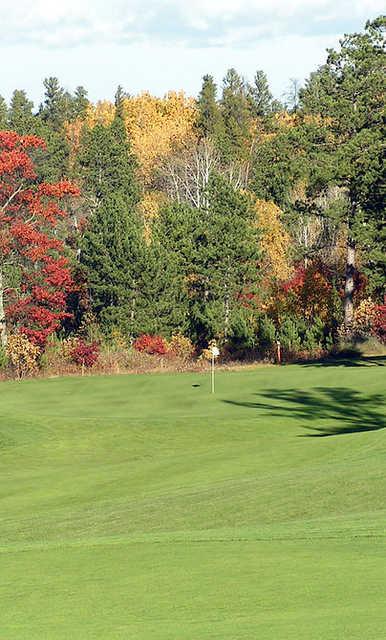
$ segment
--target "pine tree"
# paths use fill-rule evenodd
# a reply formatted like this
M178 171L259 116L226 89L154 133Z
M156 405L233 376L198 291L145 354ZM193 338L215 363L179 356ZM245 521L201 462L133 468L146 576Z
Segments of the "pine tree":
M254 79L253 85L248 85L248 96L250 101L253 114L259 117L264 117L272 113L274 105L273 97L270 90L266 74L261 70L257 70Z
M325 172L319 174L319 187L322 188L332 182L340 186L347 194L348 204L342 218L347 234L347 252L345 286L345 327L348 334L352 331L356 262L356 251L359 246L367 253L368 266L373 269L372 261L376 255L377 270L384 273L386 260L383 248L385 219L384 206L384 186L382 182L384 145L382 126L384 107L386 53L384 35L386 19L381 18L367 24L364 33L348 35L342 40L338 51L330 50L326 64L313 74L302 93L302 104L306 113L320 115L328 122L332 141L328 154L321 152L324 159L322 165Z
M221 104L221 108L224 124L223 151L224 156L230 160L244 157L247 151L248 142L250 133L251 115L251 110L249 101L247 95L246 84L242 77L237 73L235 69L229 69L223 81L223 88Z
M120 117L116 117L111 125L106 127L98 124L91 130L86 130L83 138L78 161L80 174L82 176L85 194L89 196L96 207L106 197L110 194L119 191L127 203L133 206L137 204L139 197L139 191L135 176L137 164L132 152L128 141L124 123Z
M7 128L8 120L8 110L7 105L3 97L0 94L0 129L5 129Z
M140 294L140 280L142 276L143 254L143 230L138 215L129 206L122 193L107 195L91 216L81 243L81 263L85 268L92 307L104 331L109 332L114 326L132 335L138 330L137 315L137 307Z
M39 112L41 119L49 125L51 129L58 131L62 131L65 120L69 118L72 100L70 94L64 91L56 77L49 77L44 80L45 96L44 103L40 106Z
M72 109L71 107L72 115L72 119L76 119L78 118L85 119L90 102L88 98L88 93L86 89L82 86L78 86L75 90L74 96L72 100Z
M144 331L150 333L160 333L168 337L174 332L178 331L185 334L189 329L189 279L192 271L193 249L192 240L193 236L194 220L197 214L196 210L185 204L173 203L162 208L152 227L151 241L146 250L146 262L144 266L142 281L143 305L142 314Z
M68 172L69 149L65 136L64 130L56 131L45 121L38 115L33 115L33 102L28 99L24 90L15 90L12 97L10 107L8 113L8 127L22 135L35 135L43 139L46 144L46 149L37 151L34 158L36 165L36 169L40 179L47 181L58 181L67 176Z
M141 294L138 305L139 333L159 334L169 339L174 332L186 334L188 326L187 316L188 310L186 299L186 290L181 274L178 270L179 259L177 247L174 253L168 253L160 242L158 238L154 238L150 245L146 247L145 257L140 279L140 288Z
M52 130L49 126L44 123L37 117L34 123L34 132L45 139L47 147L46 151L39 154L39 157L36 159L39 176L45 180L56 181L60 180L69 175L69 146L65 136L65 132Z
M138 313L140 309L141 291L141 283L144 261L144 239L143 227L137 212L139 192L135 177L136 163L131 151L123 120L117 115L109 127L98 125L92 130L86 133L80 160L85 192L92 201L92 211L81 245L81 262L85 267L93 310L100 321L103 329L107 332L116 326L132 335L138 330Z
M205 138L210 138L215 141L221 138L223 131L223 126L221 112L217 100L217 88L213 78L211 75L204 75L202 86L197 102L198 112L198 118L197 125L200 135Z
M245 318L248 313L243 302L243 296L253 291L258 279L258 271L257 267L259 254L257 229L253 222L253 210L248 197L233 189L223 177L213 176L208 187L208 207L198 212L194 221L193 238L194 242L192 268L189 281L191 335L201 344L212 338L218 338L225 341L246 339L248 334Z
M303 175L305 168L304 153L299 156L299 141L297 137L297 132L292 128L280 130L268 130L271 135L267 136L257 144L254 151L253 166L250 188L256 195L258 199L272 201L278 206L288 212L293 209L292 192L294 185Z
M115 107L115 113L116 117L123 119L124 117L124 101L128 96L121 85L118 85L115 95L114 101Z
M30 134L34 132L33 102L28 99L24 90L15 90L12 96L8 115L9 127L13 130L22 135Z

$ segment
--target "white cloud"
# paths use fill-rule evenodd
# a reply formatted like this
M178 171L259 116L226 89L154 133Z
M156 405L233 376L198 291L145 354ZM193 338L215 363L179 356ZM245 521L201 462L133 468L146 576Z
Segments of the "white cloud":
M145 89L160 95L171 89L183 89L192 96L198 93L203 74L212 73L219 84L228 67L234 67L251 79L257 69L265 69L276 97L280 97L290 77L304 78L325 60L325 47L337 46L341 34L361 29L366 21L382 12L384 0L109 0L0 0L0 23L2 27L0 58L13 64L2 64L0 92L8 101L15 87L25 89L37 106L42 98L42 79L51 75L58 77L63 85L71 91L79 84L86 85L92 100L112 98L119 83L132 93Z
M327 37L311 37L288 36L278 39L257 41L252 48L215 47L197 49L145 43L139 43L128 46L107 44L103 47L94 44L62 50L58 49L47 50L34 47L17 45L9 47L8 55L12 60L12 65L3 67L0 92L8 101L15 87L25 89L37 106L41 100L43 91L42 82L44 77L57 76L64 87L72 92L80 83L88 89L92 100L112 99L118 83L132 94L147 89L159 96L170 90L184 90L190 95L197 95L200 88L202 76L207 73L213 74L219 86L228 68L234 67L251 80L257 69L265 69L275 95L279 98L287 86L289 77L296 77L301 80L325 60L325 48L337 44L339 34Z
M248 46L252 37L276 34L330 34L337 31L337 24L348 24L348 31L353 20L364 20L381 12L384 7L385 0L141 0L86 0L15 0L0 0L0 19L3 43L24 43L31 42L48 47L66 47L87 42L110 43L147 41L168 44L175 42L184 42L190 46L202 46L232 42L241 46Z

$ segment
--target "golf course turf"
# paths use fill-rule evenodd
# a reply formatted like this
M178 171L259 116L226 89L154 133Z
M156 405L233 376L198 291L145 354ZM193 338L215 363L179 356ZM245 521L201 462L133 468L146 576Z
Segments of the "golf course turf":
M0 383L0 640L380 640L386 637L386 470L385 359L375 358L352 363L295 365L217 372L215 396L210 394L210 374L164 374L15 381Z

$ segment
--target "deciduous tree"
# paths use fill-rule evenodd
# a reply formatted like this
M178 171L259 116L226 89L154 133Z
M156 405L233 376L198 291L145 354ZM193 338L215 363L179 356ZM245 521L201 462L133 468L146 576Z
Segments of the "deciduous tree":
M59 233L61 223L66 219L66 213L60 204L64 197L78 195L78 190L69 182L50 184L38 181L31 155L37 149L44 149L44 141L34 136L21 136L14 132L2 131L0 135L0 335L2 344L6 343L9 329L18 330L42 348L48 336L55 331L66 314L66 294L70 291L72 284L70 268Z

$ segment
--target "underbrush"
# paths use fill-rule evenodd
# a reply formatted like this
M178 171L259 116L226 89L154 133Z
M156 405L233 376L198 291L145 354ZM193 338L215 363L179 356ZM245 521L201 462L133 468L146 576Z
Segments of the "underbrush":
M76 337L61 340L52 337L41 354L24 336L12 336L6 349L0 349L0 379L18 379L28 377L54 377L88 375L106 375L169 372L207 371L210 367L211 355L210 349L198 350L185 336L174 336L169 342L157 336L145 336L131 345L121 338L104 342L92 341L88 342ZM286 364L327 360L332 358L348 360L359 359L363 357L386 356L386 345L372 337L346 341L342 340L328 349L317 346L307 349L301 345L297 348L290 344L280 345L280 358L277 344L266 346L261 349L233 349L222 346L220 357L216 360L216 367L223 369L245 368L258 365Z

